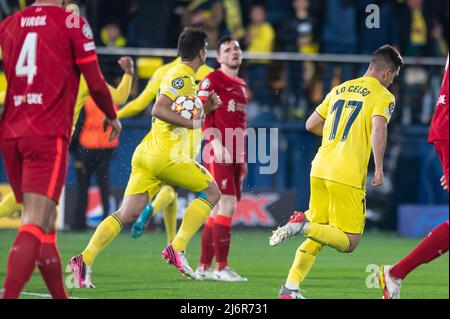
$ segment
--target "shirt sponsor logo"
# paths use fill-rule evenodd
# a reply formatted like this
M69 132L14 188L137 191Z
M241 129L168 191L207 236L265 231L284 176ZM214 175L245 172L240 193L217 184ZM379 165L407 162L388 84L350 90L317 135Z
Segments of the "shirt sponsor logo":
M172 85L175 89L179 89L178 90L183 88L184 86L184 80L180 78L179 78L172 80Z
M31 27L44 26L48 25L46 23L47 16L39 16L37 17L23 17L21 20L21 26L22 28L27 27Z

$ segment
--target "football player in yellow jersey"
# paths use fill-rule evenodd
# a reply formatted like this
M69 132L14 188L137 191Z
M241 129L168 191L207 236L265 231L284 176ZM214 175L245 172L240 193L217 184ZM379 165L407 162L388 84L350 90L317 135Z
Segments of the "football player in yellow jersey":
M322 144L312 164L311 177L311 193L309 209L306 213L296 212L286 225L276 230L270 239L270 245L274 246L297 234L303 234L307 239L299 248L285 284L279 294L279 299L304 299L300 291L300 285L308 274L323 246L329 246L343 253L352 253L359 244L365 225L365 195L367 170L372 148L375 162L375 173L371 184L375 187L382 185L384 181L383 161L387 140L387 126L395 107L395 98L387 89L392 83L403 65L403 59L395 48L385 45L375 52L367 72L363 77L346 82L332 89L323 102L310 117L306 124L307 130L318 136L322 136Z
M98 254L102 251L118 236L124 226L134 223L148 203L165 184L176 186L195 192L199 195L187 208L184 215L182 224L176 236L170 245L163 250L163 257L180 272L189 278L196 279L195 273L189 265L184 252L190 240L204 223L209 214L221 197L220 192L212 177L207 170L193 160L189 149L185 150L184 143L189 137L190 131L200 126L201 111L193 120L189 120L172 111L171 107L176 98L181 95L196 95L195 72L205 63L207 47L207 36L205 32L196 30L186 30L179 36L178 49L182 62L169 70L161 83L156 102L152 109L153 123L151 130L136 149L132 161L132 170L122 204L118 211L106 219L100 224L83 253L71 259L70 266L77 282L80 287L93 287L91 277L91 267ZM213 92L204 106L205 112L215 110L220 104L220 98Z
M138 238L143 234L145 226L151 216L163 210L164 214L164 222L168 243L172 242L176 234L177 218L176 214L178 209L178 205L177 194L172 186L166 184L152 201L147 205L141 213L137 221L132 225L132 238ZM181 64L181 58L179 57L173 61L158 68L148 83L144 91L134 100L125 105L118 113L118 118L122 119L134 116L143 111L156 97L161 83L168 71L176 65ZM196 84L199 84L205 77L211 73L214 69L205 64L198 69L195 76ZM193 155L194 159L197 151L200 147L200 145L194 146Z
M131 89L134 72L134 61L129 57L122 57L118 62L124 73L121 81L117 88L108 85L114 104L124 104L128 99ZM7 194L1 199L0 206L0 218L5 218L21 212L24 205L18 204L13 193L12 192ZM75 107L72 133L74 132L75 126L82 108L83 108L84 104L90 95L87 84L83 76L81 76L80 81L78 94ZM0 104L4 104L4 101L0 100Z

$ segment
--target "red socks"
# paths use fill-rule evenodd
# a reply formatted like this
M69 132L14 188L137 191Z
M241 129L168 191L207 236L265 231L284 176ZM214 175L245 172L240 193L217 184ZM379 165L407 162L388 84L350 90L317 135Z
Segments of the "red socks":
M45 235L42 229L35 225L23 225L19 230L9 256L7 274L4 286L3 299L18 299L22 290L31 277L36 266L37 265L48 288L53 298L58 299L69 299L65 291L64 287L60 257L56 245L56 233L52 233Z
M61 261L56 242L56 233L55 232L44 235L42 242L40 254L37 264L41 274L53 299L68 299L68 296L65 290L62 269Z
M219 271L223 269L228 266L228 260L227 260L230 247L231 231L231 227L232 219L224 216L219 215L216 216L213 230L213 237L215 252L217 267Z
M228 257L230 246L232 218L226 217L218 214L215 218L209 217L205 225L202 235L202 249L200 261L200 266L206 269L210 268L214 257L216 257L217 269L221 270L228 266Z
M200 266L206 269L210 268L214 257L213 233L214 221L215 220L213 217L209 216L204 227L202 235L201 249Z
M40 255L41 241L44 235L43 230L37 226L33 225L23 225L19 230L8 259L7 273L4 285L3 299L18 299L22 290L27 282L28 282L36 266L36 262Z
M412 252L391 269L390 274L396 278L403 279L411 272L419 266L423 264L428 263L446 253L449 248L449 223L448 221L433 229L428 235Z

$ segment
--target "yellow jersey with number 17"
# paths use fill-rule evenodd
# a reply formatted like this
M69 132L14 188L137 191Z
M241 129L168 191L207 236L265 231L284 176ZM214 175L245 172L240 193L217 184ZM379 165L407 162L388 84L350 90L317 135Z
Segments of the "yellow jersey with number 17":
M186 143L189 147L190 141L189 135L192 130L176 126L165 122L157 118L153 118L153 123L150 133L144 139L141 146L143 151L149 154L167 157L174 156L173 150L175 146L179 152L176 156L181 157L186 156L190 158L190 149L182 149L178 147ZM158 92L158 96L165 95L173 101L179 96L188 95L196 96L196 90L195 73L192 68L184 64L180 63L170 68L162 81Z
M372 144L371 138L372 130L372 118L376 116L382 116L389 122L395 107L395 97L374 77L362 77L344 83L334 88L327 96L323 102L315 111L325 119L323 133L322 144L312 164L311 176L351 186L360 189L365 189L368 164L370 159Z

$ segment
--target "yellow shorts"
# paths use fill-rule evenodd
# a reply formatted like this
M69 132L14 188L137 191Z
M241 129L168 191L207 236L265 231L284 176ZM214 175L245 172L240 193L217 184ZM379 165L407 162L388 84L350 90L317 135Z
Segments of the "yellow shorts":
M208 188L209 184L213 182L213 178L207 170L200 164L188 158L178 159L171 159L170 157L153 155L143 151L141 147L137 147L132 159L132 170L124 196L146 193L148 193L150 201L156 195L164 184L180 187L193 192L200 192Z
M365 226L366 208L365 189L359 189L339 183L312 177L311 178L311 195L310 199L309 210L305 213L309 221L321 224L327 224L336 227L349 234L362 234Z

